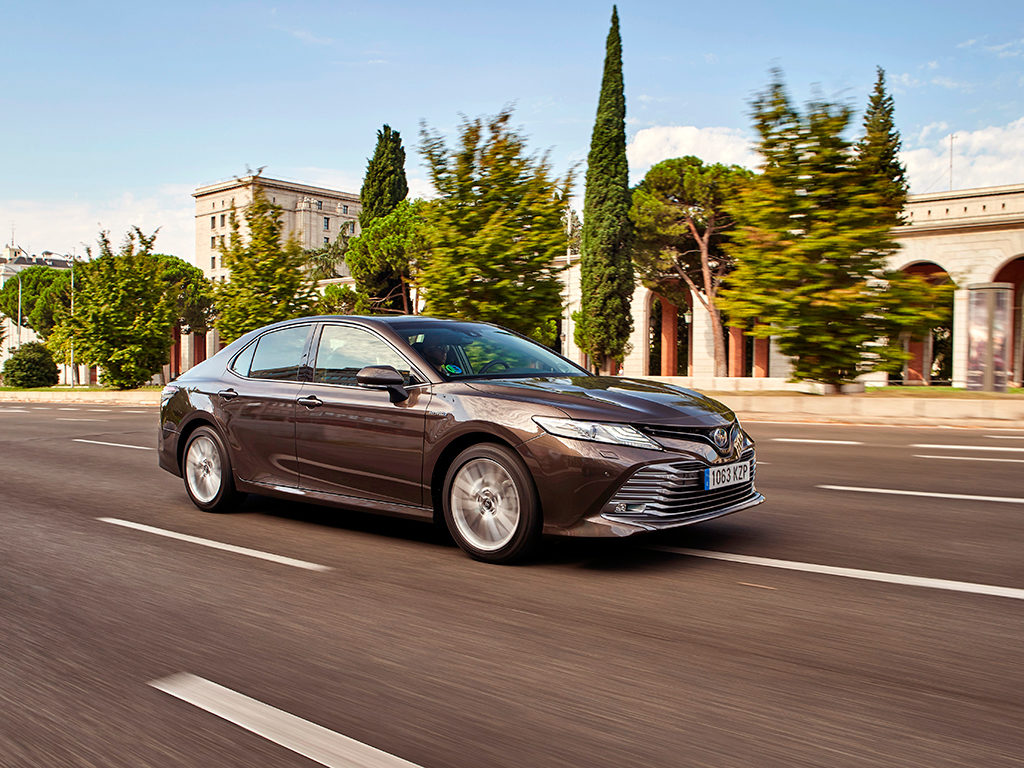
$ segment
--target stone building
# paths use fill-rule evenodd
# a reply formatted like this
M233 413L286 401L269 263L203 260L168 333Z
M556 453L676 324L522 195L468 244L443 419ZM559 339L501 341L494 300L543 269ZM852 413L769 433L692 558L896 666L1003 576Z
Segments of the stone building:
M909 196L904 223L894 234L901 247L891 258L889 267L938 279L947 275L955 283L950 384L965 387L968 367L968 286L990 283L1012 284L1011 354L1005 364L1009 381L1020 387L1024 372L1024 329L1022 323L1024 292L1024 185L1012 185ZM740 328L728 328L728 380L714 379L713 344L709 316L698 299L689 301L686 307L675 307L638 284L632 302L634 328L621 372L633 376L672 376L691 386L719 389L789 389L790 363L771 340L747 338ZM563 353L583 365L586 359L573 342L572 313L579 309L579 257L570 257L571 264L565 273L565 309L562 322ZM912 358L903 371L905 383L929 383L934 358L931 338L906 341ZM875 374L864 379L881 383L886 376Z
M334 241L344 229L350 234L358 234L358 217L361 207L358 193L351 193L249 174L244 177L199 187L191 194L195 200L195 263L210 280L222 282L228 279L230 271L223 266L219 247L229 243L231 230L230 215L234 209L245 234L244 209L252 201L254 185L257 181L269 200L282 208L282 220L285 236L296 236L303 248L312 249Z

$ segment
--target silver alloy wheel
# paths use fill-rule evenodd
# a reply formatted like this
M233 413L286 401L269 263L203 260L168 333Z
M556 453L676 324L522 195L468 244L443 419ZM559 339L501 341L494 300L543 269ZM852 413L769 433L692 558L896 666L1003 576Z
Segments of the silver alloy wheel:
M520 501L518 489L514 480L505 467L492 459L475 458L460 467L452 482L450 492L450 507L455 525L460 535L472 546L483 551L496 551L507 545L516 534L520 520Z
M223 484L223 476L220 453L214 441L208 435L200 435L193 440L188 448L185 464L185 473L188 486L195 498L202 503L209 503L216 497Z

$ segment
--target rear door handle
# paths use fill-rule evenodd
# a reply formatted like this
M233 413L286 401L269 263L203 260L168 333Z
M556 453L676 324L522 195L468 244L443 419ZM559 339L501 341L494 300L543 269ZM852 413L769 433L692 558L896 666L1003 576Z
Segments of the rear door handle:
M227 388L229 389L222 390L218 392L218 395L225 400L230 400L238 396L238 393L232 388Z
M297 399L297 403L304 406L309 409L320 407L324 403L314 395L303 397Z

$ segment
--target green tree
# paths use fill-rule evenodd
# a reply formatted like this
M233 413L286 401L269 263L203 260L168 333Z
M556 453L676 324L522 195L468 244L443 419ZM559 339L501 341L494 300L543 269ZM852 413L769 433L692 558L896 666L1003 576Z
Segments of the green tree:
M344 276L343 268L345 261L345 255L352 239L347 227L343 227L341 231L334 240L315 249L308 249L303 252L306 260L306 269L309 276L314 282L336 278Z
M247 234L243 235L236 212L231 212L231 232L229 244L221 248L223 262L231 271L230 281L218 286L215 295L217 310L216 326L224 340L229 342L250 331L272 322L307 315L315 307L318 299L313 281L305 268L307 259L298 241L293 236L284 240L280 206L271 203L255 181L253 200L244 210Z
M373 309L369 297L365 294L357 291L348 285L330 284L325 287L317 306L317 311L321 314L335 314L339 315L354 314L373 314Z
M426 250L427 225L424 217L428 206L423 200L401 202L390 213L375 219L364 227L360 235L352 240L346 256L346 262L359 292L366 296L374 310L388 312L415 313L410 291L415 270Z
M635 283L631 255L631 226L628 214L629 206L628 170L625 133L625 101L622 70L622 58L617 9L614 5L610 29L607 39L602 84L588 158L583 221L581 267L582 298L580 311L575 314L575 342L590 357L595 369L607 369L611 360L621 362L632 326L630 305Z
M791 109L780 72L776 71L770 87L754 101L754 118L760 137L759 149L764 160L761 174L752 181L742 202L744 225L738 230L733 254L738 264L721 296L722 306L733 321L757 322L753 335L777 337L781 351L793 358L795 377L840 385L877 364L879 294L885 257L895 249L877 183L856 158L844 134L852 114L848 106L812 100L803 116Z
M894 121L894 101L885 88L885 70L877 66L877 77L863 120L864 134L856 146L858 162L867 175L876 184L888 226L893 227L898 226L907 201L908 185L905 166L900 162L901 139Z
M513 111L508 107L492 118L463 121L458 147L450 152L440 134L422 127L420 147L439 197L426 208L430 250L416 279L426 295L428 313L497 323L552 345L561 308L561 285L553 262L566 253L567 237L561 219L572 182L571 172L561 179L553 178L547 154L540 157L526 155L525 139L508 125Z
M20 345L5 362L2 371L4 384L11 387L22 388L48 387L57 384L59 379L58 370L51 353L44 344L37 342L30 342Z
M386 123L377 134L377 142L373 157L369 160L360 193L361 209L359 220L361 228L365 229L375 219L385 216L407 197L408 187L404 165L405 161L405 151L402 145L400 133L391 129Z
M21 326L30 328L44 340L48 337L55 323L55 316L60 316L62 307L70 307L70 272L43 265L37 265L21 270L16 277L8 279L0 291L0 311L17 322L19 298L19 281L21 290Z
M740 167L720 164L705 165L699 158L688 156L663 161L653 166L633 192L630 213L635 229L634 264L645 285L679 306L685 306L686 287L703 305L711 317L716 376L727 376L725 340L717 296L723 279L735 265L729 247L731 234L736 222L732 209L752 173Z
M568 254L577 256L581 253L582 235L582 224L576 212L570 205L566 205L563 212L562 223L566 230L568 242Z
M160 266L160 277L168 296L174 307L174 313L177 320L175 330L185 333L191 332L204 333L209 329L213 311L213 286L200 269L177 257L165 254L154 254Z
M76 270L76 307L74 316L66 318L51 336L51 346L62 350L73 335L76 343L76 353L85 364L101 366L103 382L119 389L133 388L144 384L166 364L172 340L171 331L175 322L175 304L162 278L163 266L152 250L156 234L147 237L137 226L127 234L119 252L113 252L106 232L99 233L99 255L83 270Z

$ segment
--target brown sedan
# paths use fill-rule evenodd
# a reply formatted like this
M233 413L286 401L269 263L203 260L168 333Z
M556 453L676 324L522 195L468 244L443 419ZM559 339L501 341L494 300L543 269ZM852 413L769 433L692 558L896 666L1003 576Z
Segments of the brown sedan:
M421 317L362 317L328 316L286 321L251 332L178 378L163 391L159 435L159 466L184 478L186 491L199 509L227 511L242 492L249 492L420 519L443 519L456 542L475 559L509 563L525 555L542 533L584 536L623 536L698 522L757 505L765 499L754 488L756 462L754 444L727 406L690 390L645 380L595 376L544 347L496 325Z

